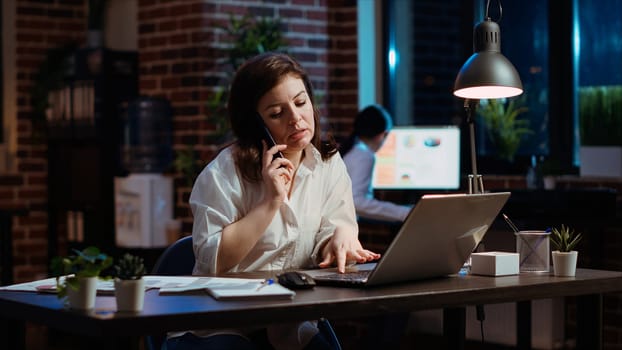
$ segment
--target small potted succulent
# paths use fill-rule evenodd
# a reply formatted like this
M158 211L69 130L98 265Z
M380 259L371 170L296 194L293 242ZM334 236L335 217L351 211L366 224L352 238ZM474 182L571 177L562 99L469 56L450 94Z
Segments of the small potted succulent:
M66 257L56 257L52 260L51 267L56 280L57 294L59 298L63 298L67 297L67 301L70 308L81 309L85 310L94 308L97 289L97 279L108 279L108 276L101 276L102 272L112 265L113 259L101 251L96 247L90 246L81 251L74 249L74 254Z
M143 307L144 301L145 286L143 277L146 272L143 258L127 253L118 260L114 266L115 276L114 284L117 307L117 311L141 311Z
M575 276L578 253L575 249L576 245L582 240L582 234L577 232L569 227L562 224L560 228L553 228L550 237L550 241L554 249L552 253L553 266L554 270L554 275L559 276Z

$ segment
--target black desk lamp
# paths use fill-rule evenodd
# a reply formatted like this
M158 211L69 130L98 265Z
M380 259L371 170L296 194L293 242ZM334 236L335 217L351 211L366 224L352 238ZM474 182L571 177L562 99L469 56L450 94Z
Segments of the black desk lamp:
M487 0L485 19L474 27L473 40L474 53L464 64L457 75L454 85L454 95L465 99L464 106L470 131L470 140L472 172L469 176L469 193L480 193L484 192L482 177L477 172L474 124L475 111L480 99L490 99L505 98L520 95L523 91L521 80L516 70L510 61L500 53L500 26L487 15L491 0ZM502 16L502 6L499 0L499 21Z

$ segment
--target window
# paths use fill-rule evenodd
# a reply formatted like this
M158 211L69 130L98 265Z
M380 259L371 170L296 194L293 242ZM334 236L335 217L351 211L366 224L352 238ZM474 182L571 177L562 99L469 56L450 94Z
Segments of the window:
M578 76L576 88L578 107L575 119L575 127L579 128L581 132L575 134L577 144L603 146L622 145L622 22L619 15L622 11L622 3L618 0L603 0L596 2L585 0L577 0L579 10L575 16L575 53L574 58L577 65Z
M472 16L461 16L466 7L468 13L472 13L472 7L464 5L466 1L458 0L437 1L433 0L418 0L410 1L395 0L383 2L385 6L383 10L385 27L383 41L384 63L384 99L383 103L394 116L396 125L420 125L459 124L461 116L461 102L452 93L454 79L463 62L464 50L462 36L464 24L472 28Z
M549 91L548 70L549 63L548 56L549 47L548 20L548 1L538 0L532 0L527 3L523 1L502 1L503 16L498 22L501 32L501 53L512 62L518 72L523 84L524 93L519 96L512 98L517 104L527 107L527 111L518 117L528 119L531 133L524 136L516 155L526 159L532 155L543 156L549 156L549 130L548 126L549 118L549 104L548 95ZM493 20L498 19L498 4L491 0L489 14ZM486 149L479 154L488 155L492 154L494 150ZM482 6L486 6L486 1L482 1Z
M502 1L503 15L499 21L498 1L490 0L489 16L501 26L501 51L515 66L523 83L525 93L515 99L525 104L529 111L520 117L528 119L531 133L523 137L513 164L506 164L500 169L491 169L493 149L483 128L476 125L479 164L483 173L525 173L532 154L556 160L564 173L577 173L581 127L579 123L580 93L586 86L622 86L622 21L618 18L622 10L622 2L615 0L593 2L588 0L556 1L544 0ZM406 7L401 0L384 2L383 73L383 102L394 115L397 125L466 124L461 100L452 96L453 84L458 70L472 53L472 31L475 24L483 19L487 0L460 1L412 0ZM468 142L468 136L463 132L463 142Z

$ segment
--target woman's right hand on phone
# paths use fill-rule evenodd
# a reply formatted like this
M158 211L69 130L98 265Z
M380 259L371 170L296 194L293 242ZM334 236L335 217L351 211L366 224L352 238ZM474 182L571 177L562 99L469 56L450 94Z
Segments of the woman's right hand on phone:
M272 196L272 200L276 200L283 201L287 198L293 177L294 169L293 165L287 158L283 157L275 158L274 155L278 152L285 150L288 146L284 145L276 145L270 148L267 147L265 141L262 141L263 149L262 179L268 190L268 195Z

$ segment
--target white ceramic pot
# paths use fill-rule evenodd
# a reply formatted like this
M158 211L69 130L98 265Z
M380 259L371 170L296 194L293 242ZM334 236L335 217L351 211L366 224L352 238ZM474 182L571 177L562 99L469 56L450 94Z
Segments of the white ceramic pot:
M125 280L115 279L114 283L115 289L115 295L117 306L117 311L140 311L143 309L145 289L144 286L144 279L140 278L135 280Z
M553 176L545 176L543 177L543 181L544 189L547 190L554 190L556 185L556 178Z
M577 262L578 252L574 251L567 252L553 251L552 255L554 274L556 276L575 276Z
M97 277L83 277L78 279L79 285L78 289L76 290L68 286L67 289L67 300L70 308L75 309L86 310L93 309L95 305L96 294L97 290Z

